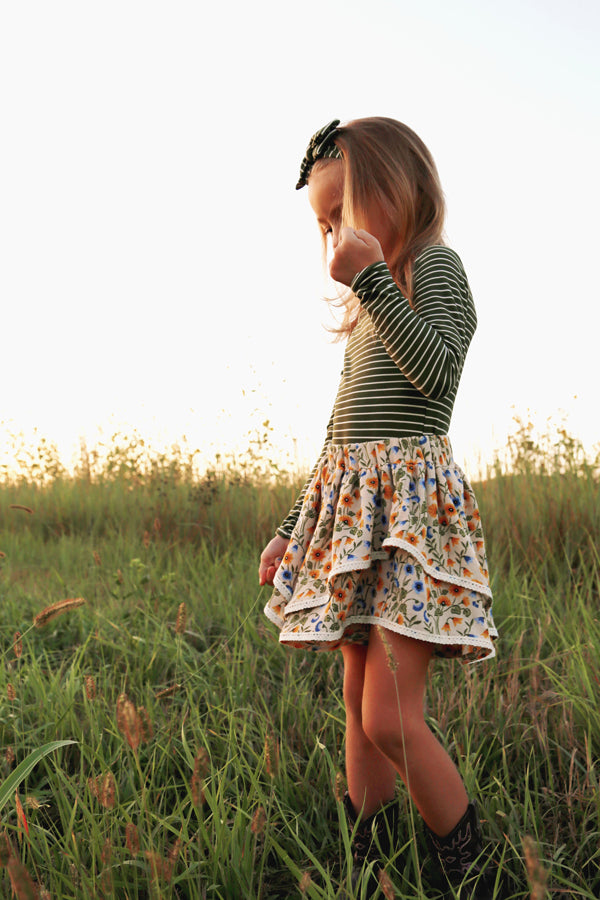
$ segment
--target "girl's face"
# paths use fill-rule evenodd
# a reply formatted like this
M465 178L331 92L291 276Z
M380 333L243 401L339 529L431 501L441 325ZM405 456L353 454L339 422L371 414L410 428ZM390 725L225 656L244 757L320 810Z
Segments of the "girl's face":
M342 215L344 188L344 168L341 160L330 160L324 165L317 166L310 175L308 182L308 197L320 227L325 235L331 235L334 251L337 246L342 225ZM388 262L396 247L398 234L377 204L372 204L363 223L351 223L355 227L362 227L379 241L385 258Z

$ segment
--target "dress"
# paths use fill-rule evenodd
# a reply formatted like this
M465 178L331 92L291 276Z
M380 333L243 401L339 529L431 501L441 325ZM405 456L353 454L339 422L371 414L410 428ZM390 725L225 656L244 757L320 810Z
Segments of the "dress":
M361 302L360 317L348 340L341 379L323 450L295 505L277 531L290 540L264 612L280 629L279 640L289 646L317 650L336 649L346 642L367 643L372 624L435 644L435 655L471 662L493 656L497 631L493 623L492 600L480 513L470 484L454 459L447 434L465 356L476 326L474 304L461 261L452 249L437 245L424 250L414 262L412 307L397 287L385 262L373 264L358 274L350 286Z

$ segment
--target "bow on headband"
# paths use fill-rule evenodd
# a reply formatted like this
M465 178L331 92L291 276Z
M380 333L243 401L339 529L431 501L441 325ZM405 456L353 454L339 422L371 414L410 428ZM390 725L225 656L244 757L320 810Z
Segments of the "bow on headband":
M301 164L299 180L296 185L296 190L300 189L307 184L308 178L314 164L318 159L331 158L342 158L342 154L334 142L334 138L338 133L338 126L341 120L337 119L329 123L314 134L310 141Z

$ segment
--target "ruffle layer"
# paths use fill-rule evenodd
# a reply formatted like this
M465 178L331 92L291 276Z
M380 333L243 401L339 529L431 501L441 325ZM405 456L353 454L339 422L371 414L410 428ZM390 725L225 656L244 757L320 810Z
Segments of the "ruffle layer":
M281 629L280 639L293 645L328 650L346 641L368 641L368 625L376 624L435 643L438 655L476 659L494 655L492 639L497 636L491 612L491 594L480 514L472 489L453 457L447 436L422 436L357 444L329 445L308 489L284 559L275 576L273 594L264 611Z

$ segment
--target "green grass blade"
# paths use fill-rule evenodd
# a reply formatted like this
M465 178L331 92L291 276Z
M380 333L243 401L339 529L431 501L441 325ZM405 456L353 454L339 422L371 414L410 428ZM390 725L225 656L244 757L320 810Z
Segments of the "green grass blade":
M77 743L76 741L70 740L57 740L45 744L30 753L14 770L5 780L0 787L0 812L13 795L19 785L28 775L42 758L54 750L67 745Z

